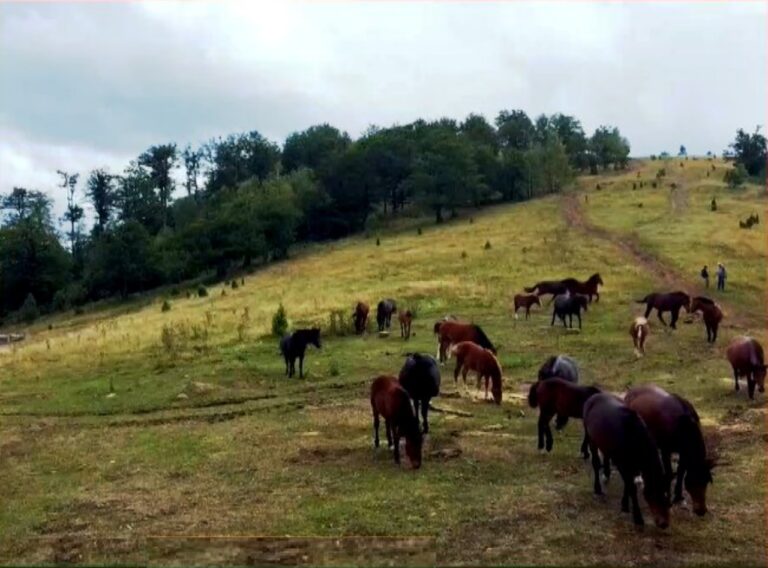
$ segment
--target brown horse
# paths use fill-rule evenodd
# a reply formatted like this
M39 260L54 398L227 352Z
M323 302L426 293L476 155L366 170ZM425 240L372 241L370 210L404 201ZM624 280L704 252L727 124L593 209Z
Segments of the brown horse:
M421 466L422 436L417 417L414 411L411 399L407 392L401 385L396 377L390 376L379 376L372 382L370 398L373 416L374 447L379 448L379 432L380 416L384 416L388 447L393 448L395 464L400 464L399 442L402 435L406 440L406 453L414 470Z
M644 317L636 317L631 326L629 332L632 338L636 354L645 354L644 348L645 342L649 334L649 327L648 320Z
M702 312L707 334L707 341L713 343L716 341L719 325L723 318L723 314L720 308L713 300L701 296L693 297L690 308L690 312L694 313L698 311Z
M501 404L502 398L502 369L497 359L492 351L470 341L464 341L452 346L451 351L456 357L457 363L454 372L454 380L458 385L458 375L461 370L465 386L468 371L476 371L478 375L478 390L481 380L485 379L485 401L488 397L489 378L492 383L491 390L495 404Z
M521 307L525 307L525 320L529 319L530 309L533 305L541 306L539 296L534 294L527 295L521 294L514 295L514 307L515 319L519 319L517 313Z
M549 425L553 416L557 416L555 426L558 431L565 427L569 418L582 418L584 404L592 396L602 391L594 386L584 387L560 378L552 378L534 383L530 388L528 396L528 401L531 408L539 407L538 432L538 450L544 450L546 438L546 452L551 451L553 446L553 436ZM586 436L581 447L581 452L585 460L589 457Z
M601 466L607 479L610 474L610 461L615 464L622 477L624 484L624 490L621 502L622 512L629 512L629 501L632 500L633 518L636 525L644 524L637 497L636 478L641 475L643 482L643 493L658 527L665 528L669 526L669 486L666 482L664 471L657 447L648 429L638 414L627 406L619 399L611 394L602 393L594 395L587 400L584 406L583 420L591 454L594 474L594 492L599 495L603 494L599 474ZM602 452L604 461L602 467L598 451Z
M479 326L468 323L445 320L434 323L434 332L437 336L438 340L438 346L437 357L440 362L445 362L450 355L449 346L465 341L471 341L484 348L488 349L494 354L496 354L496 349L490 340Z
M679 459L674 494L674 502L683 501L682 488L685 479L685 487L692 499L694 513L700 516L706 513L706 492L708 484L712 482L711 470L714 465L714 460L707 458L704 440L701 430L699 417L694 408L686 399L670 393L654 385L646 385L631 388L625 396L624 401L627 406L638 413L650 431L661 453L668 484L672 483L673 475L671 461L671 453L678 453Z
M646 304L646 310L644 316L647 319L654 308L657 309L658 318L666 327L667 323L663 318L662 313L667 311L671 312L671 320L670 327L676 330L676 323L678 319L681 308L685 308L687 312L690 311L690 297L685 292L679 291L669 293L652 293L636 303Z
M587 296L590 302L592 301L592 296L596 296L596 301L599 301L598 285L603 285L603 281L599 274L595 272L587 281L583 282L577 280L571 277L560 280L546 281L538 282L533 286L524 288L525 292L531 293L535 292L539 296L547 294L555 296L567 293L575 294L576 293L582 294Z
M760 393L765 393L765 387L766 368L763 349L759 342L750 337L742 336L733 339L726 351L726 356L732 367L735 381L735 390L740 391L739 377L744 376L747 380L749 398L754 400L754 392L756 384Z
M354 310L352 317L354 321L355 330L358 335L362 335L366 331L368 317L370 310L370 308L368 304L364 302L358 302Z
M400 326L401 336L406 340L410 338L411 332L411 326L413 318L412 312L409 310L400 310L398 313L398 318Z

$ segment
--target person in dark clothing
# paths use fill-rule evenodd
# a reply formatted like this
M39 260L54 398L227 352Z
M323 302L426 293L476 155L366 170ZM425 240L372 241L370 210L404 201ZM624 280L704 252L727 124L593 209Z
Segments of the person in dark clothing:
M717 290L721 291L725 291L725 283L727 276L726 270L722 263L718 263L718 267L716 272L717 280Z
M708 268L705 264L701 271L701 276L704 281L706 289L707 288L709 288L709 277Z

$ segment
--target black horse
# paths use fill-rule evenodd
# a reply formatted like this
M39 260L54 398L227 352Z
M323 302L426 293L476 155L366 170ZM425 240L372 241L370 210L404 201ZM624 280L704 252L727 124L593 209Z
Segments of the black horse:
M392 299L387 299L379 301L377 308L377 317L378 331L380 332L390 328L392 316L397 310L396 302Z
M575 384L579 382L579 368L577 362L572 358L563 354L555 356L550 356L539 369L538 374L538 380L540 381L552 378L560 378Z
M439 368L437 363L433 357L417 353L407 354L407 359L399 374L399 382L408 393L413 401L418 422L419 403L420 404L423 421L423 433L427 434L429 430L428 419L428 412L430 399L439 395L441 379Z
M635 302L641 304L646 304L646 310L644 316L647 319L654 308L657 309L657 315L662 324L666 326L667 324L662 316L663 312L671 312L671 321L669 325L672 329L676 329L676 324L679 318L680 309L684 308L689 312L691 301L689 295L682 291L678 291L670 293L653 293L649 294L641 300Z
M295 361L298 357L300 366L300 378L303 378L303 363L306 349L309 344L313 345L317 348L321 348L320 331L318 328L302 329L297 330L292 334L284 336L280 342L280 350L285 360L286 366L286 375L293 378L295 371Z
M581 310L588 311L588 298L580 294L566 294L557 296L554 301L554 307L552 317L551 325L554 325L556 316L562 321L564 327L567 327L565 317L569 317L570 328L573 328L573 316L576 315L580 329L582 328L581 315Z

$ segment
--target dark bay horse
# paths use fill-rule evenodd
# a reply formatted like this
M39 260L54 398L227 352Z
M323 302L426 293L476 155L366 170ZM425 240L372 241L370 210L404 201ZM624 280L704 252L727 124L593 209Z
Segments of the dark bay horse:
M706 513L706 492L708 484L712 482L712 468L715 462L708 458L698 415L690 402L679 396L669 393L653 384L631 388L625 396L624 401L627 406L638 413L650 431L661 453L668 484L672 483L673 475L670 456L674 453L679 455L674 495L674 502L683 501L683 480L693 503L693 512L700 516Z
M553 439L550 424L552 417L556 415L556 427L558 431L565 427L569 418L582 418L584 404L592 396L601 392L599 388L592 386L584 387L560 378L551 378L534 383L529 389L528 400L530 408L539 408L538 431L538 450L544 450L546 441L546 452L552 451ZM585 459L589 458L586 436L581 447L581 453Z
M458 375L461 370L464 383L466 386L466 378L469 371L477 371L478 379L478 389L482 381L484 378L485 390L485 399L488 399L489 379L491 383L491 393L496 404L502 404L502 369L497 359L492 351L470 341L464 341L452 346L451 351L456 357L457 362L454 372L454 381L458 386Z
M644 316L647 319L653 309L657 309L658 318L666 327L667 323L662 316L663 312L671 312L671 320L670 327L676 330L676 323L678 319L681 308L685 308L687 312L690 311L690 297L683 290L669 293L651 293L641 300L635 301L640 304L646 304L646 310Z
M409 394L414 403L414 407L418 420L419 406L421 406L421 413L423 421L423 433L429 433L428 411L431 398L438 396L440 391L441 377L438 364L431 356L417 353L407 354L405 363L400 371L399 378L400 383Z
M651 434L638 414L627 406L619 399L611 394L601 393L590 397L584 405L583 423L592 457L592 463L594 474L594 492L599 495L603 494L599 475L601 463L598 451L602 452L604 462L602 466L607 478L610 473L610 462L614 463L621 475L624 483L624 490L621 502L622 512L629 512L629 501L632 501L633 519L636 525L643 525L643 519L637 497L636 477L642 476L644 497L653 515L656 525L661 528L668 528L670 507L669 496L669 486L666 480L658 449Z
M396 302L392 299L386 299L379 302L377 308L377 317L378 331L381 332L391 327L391 320L392 316L397 310Z
M726 351L726 356L732 367L735 381L735 390L740 391L739 380L740 376L746 377L748 389L749 398L754 399L755 385L761 393L765 392L766 367L763 348L760 343L751 337L742 336L733 339Z
M582 327L581 312L582 308L586 312L588 309L588 300L586 296L578 294L563 294L555 297L551 325L554 325L556 317L562 321L564 327L568 327L566 324L566 315L569 319L570 328L573 328L573 316L576 315L580 330Z
M358 302L352 315L354 322L355 330L358 335L361 335L365 332L370 309L368 304L364 302Z
M452 344L456 344L465 341L470 341L487 349L496 355L496 348L481 328L477 325L468 323L446 320L438 321L434 326L434 332L437 336L438 344L437 357L440 362L445 362L450 354L448 349Z
M316 348L321 349L320 330L316 328L310 329L300 329L290 334L283 337L280 342L280 350L285 360L286 366L286 376L293 377L295 373L295 360L299 358L300 374L300 378L303 378L303 363L307 346L312 343Z
M723 318L723 314L720 308L713 300L701 296L693 297L690 308L691 314L701 310L707 333L707 341L711 343L715 343L717 336L719 325Z
M559 378L574 383L579 383L579 368L577 362L571 357L564 355L558 355L549 357L540 368L538 372L538 380L540 381L552 378Z
M401 437L406 437L406 453L414 469L418 469L421 464L422 443L423 441L417 418L407 391L402 387L397 378L390 376L380 376L375 378L371 386L370 398L373 416L374 446L379 447L379 432L380 416L384 416L388 446L393 449L395 463L400 464L399 442Z
M643 316L635 318L630 328L629 332L632 338L634 347L637 354L645 354L644 348L645 342L649 334L649 327L648 320Z
M555 296L567 293L576 294L576 293L586 295L591 303L592 296L596 296L596 301L599 301L598 285L603 285L603 281L599 273L595 273L583 282L571 277L560 280L544 281L539 282L532 286L524 288L525 292L531 293L535 292L539 296L547 294Z
M538 295L532 294L527 295L521 294L514 295L514 309L515 319L518 318L517 312L521 307L525 308L525 320L529 319L530 308L534 305L542 306Z
M411 328L413 317L413 313L409 310L400 310L398 313L398 318L400 326L401 336L406 340L410 338L411 332Z

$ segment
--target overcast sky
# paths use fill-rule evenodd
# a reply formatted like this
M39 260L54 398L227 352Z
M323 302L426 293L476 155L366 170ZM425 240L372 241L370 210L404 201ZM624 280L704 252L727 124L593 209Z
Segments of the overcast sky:
M561 112L578 116L588 134L601 124L617 125L632 144L632 155L646 155L686 145L690 152L723 151L739 126L750 130L766 120L766 5L762 2L635 2L626 4L602 2L340 2L279 0L272 2L190 2L43 4L0 4L0 193L19 185L54 192L57 168L86 173L97 166L119 171L149 145L170 142L198 144L215 136L255 129L280 144L289 133L326 121L356 137L368 126L410 122L416 118L462 117L477 111L492 120L500 109L524 109L530 114Z

